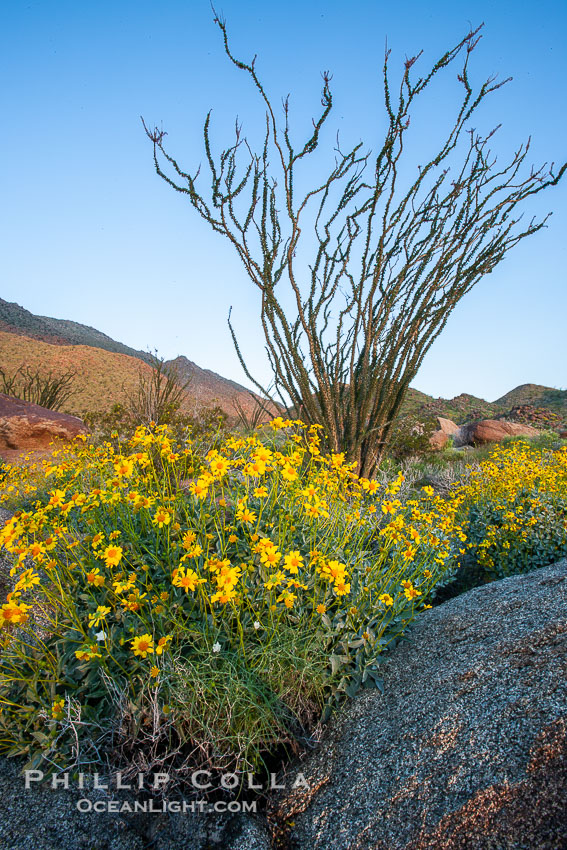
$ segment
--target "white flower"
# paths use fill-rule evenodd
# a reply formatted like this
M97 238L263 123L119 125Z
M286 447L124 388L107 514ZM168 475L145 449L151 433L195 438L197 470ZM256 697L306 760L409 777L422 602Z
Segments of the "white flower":
M217 643L213 644L212 649L213 653L219 653L221 650L221 645L219 642L215 642Z
M107 639L107 635L105 632L101 630L101 631L95 634L95 637L98 642L101 642Z
M261 625L259 621L255 621L253 625L254 629L257 630L261 628Z

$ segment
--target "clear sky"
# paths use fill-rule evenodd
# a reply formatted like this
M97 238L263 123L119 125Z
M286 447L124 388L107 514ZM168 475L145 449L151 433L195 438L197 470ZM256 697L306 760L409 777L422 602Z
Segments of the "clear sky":
M213 139L228 143L236 114L253 138L262 110L248 80L228 62L207 0L13 0L2 4L0 14L1 99L0 172L1 296L38 314L84 322L135 348L155 348L168 359L182 353L200 365L247 385L233 348L226 322L229 305L249 363L263 380L268 378L255 293L229 244L208 229L185 200L157 178L139 116L168 130L168 147L190 171L203 160L201 128L207 110L213 106ZM397 3L369 0L270 3L262 0L219 0L218 10L225 14L234 51L246 60L257 54L257 69L275 103L291 92L291 127L299 135L319 106L322 70L330 69L336 110L327 139L331 146L338 128L343 138L376 150L384 124L380 77L386 36L392 49L391 72L398 73L405 57L424 49L423 69L483 21L483 39L473 55L471 69L476 82L493 73L514 80L489 99L473 125L483 132L502 122L496 147L503 161L531 134L533 164L567 159L565 93L567 74L567 4L562 0L544 0L537 4L520 0L440 0ZM566 282L567 180L537 197L526 210L526 217L554 210L548 228L525 240L460 303L413 384L427 393L448 397L465 391L493 400L518 384L530 382L565 388L567 289ZM442 84L422 117L433 135L452 104L450 89Z

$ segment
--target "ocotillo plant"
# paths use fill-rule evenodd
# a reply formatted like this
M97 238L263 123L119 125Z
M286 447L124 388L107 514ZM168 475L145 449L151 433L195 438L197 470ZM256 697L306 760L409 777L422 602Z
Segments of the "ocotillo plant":
M215 159L210 140L210 111L204 123L204 146L212 186L207 196L198 185L199 170L189 174L164 147L165 131L143 125L152 143L157 174L184 195L214 230L229 239L261 295L260 321L274 378L274 393L295 416L323 426L331 449L357 461L359 474L370 475L381 457L405 395L426 354L460 299L502 260L509 249L544 226L547 217L521 224L519 211L527 198L560 181L567 165L525 169L530 142L520 146L506 165L499 165L489 146L496 129L483 136L467 125L483 100L505 84L491 77L476 89L469 78L469 59L480 37L478 27L442 56L427 73L414 80L412 70L421 54L406 60L397 92L391 86L388 49L382 67L387 130L377 155L363 152L362 142L343 152L337 139L333 163L325 178L300 193L306 174L300 170L320 146L333 105L329 73L323 73L322 109L302 146L295 148L290 133L288 99L283 102L283 128L279 128L273 104L258 76L255 61L242 62L231 52L225 21L217 16L227 56L253 83L265 107L265 134L260 152L253 152L237 121L234 142ZM463 94L450 130L441 139L436 155L406 178L411 165L404 156L412 106L441 72L451 69L460 58L458 78ZM263 393L267 392L248 370L229 319L229 326L240 361L249 378ZM313 249L311 262L304 264L305 248ZM286 311L290 290L294 309Z

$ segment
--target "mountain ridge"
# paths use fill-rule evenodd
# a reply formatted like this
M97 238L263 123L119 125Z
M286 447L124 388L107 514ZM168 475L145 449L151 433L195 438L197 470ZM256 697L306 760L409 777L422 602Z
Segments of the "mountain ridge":
M117 341L100 331L90 326L70 320L57 319L34 314L15 302L8 302L0 298L0 332L63 348L73 346L79 348L83 346L133 358L148 364L151 360L150 353L137 350ZM194 394L200 403L213 404L218 400L229 415L235 415L235 410L228 398L229 394L236 395L240 404L249 412L255 396L247 388L208 369L204 369L182 355L166 363L176 365L179 369L182 379L192 381ZM62 360L55 353L47 351L45 354L47 362ZM126 366L127 384L131 384L130 376L131 368ZM6 350L7 342L5 337L2 345ZM34 363L38 360L33 356Z
M31 351L33 342L63 349L71 347L78 349L88 348L127 358L123 361L112 360L112 368L125 375L128 386L132 385L134 369L132 361L147 365L151 359L150 353L134 349L113 339L95 328L73 321L35 315L20 305L0 298L0 367L17 368L23 357L35 364L34 368L61 368L66 358L61 350L58 354L50 349L43 349L40 357L36 347ZM493 418L505 414L508 410L530 406L536 408L548 408L567 417L567 391L530 383L518 386L491 403L468 393L462 393L452 399L436 398L414 388L409 389L401 411L405 414L439 415L462 421L472 416L478 418ZM250 414L256 405L254 398L260 398L243 386L195 363L182 354L167 362L177 367L182 378L190 381L189 392L198 404L214 405L217 401L228 414L234 416L236 412L234 399ZM108 392L107 382L101 379L102 361L96 363L86 351L81 351L80 362L85 377L91 367L84 365L90 362L97 377L95 383ZM8 349L19 348L15 340L10 346L10 335L21 340L19 353ZM103 359L108 369L111 363ZM69 353L69 360L77 359Z

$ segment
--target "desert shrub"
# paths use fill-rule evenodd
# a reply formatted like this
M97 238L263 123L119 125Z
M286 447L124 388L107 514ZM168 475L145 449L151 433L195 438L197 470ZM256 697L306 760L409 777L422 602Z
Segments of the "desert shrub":
M567 446L567 439L561 438L557 432L553 430L543 430L538 436L529 438L520 438L522 442L526 442L530 446L535 449L540 450L555 451Z
M228 435L228 418L224 410L217 406L206 406L202 405L194 413L172 412L169 418L168 427L175 440L181 443L188 439L201 448L205 446L210 449L216 447ZM132 438L139 424L128 407L115 403L109 410L100 412L87 412L82 417L91 433L91 438L99 444L110 442L115 446Z
M43 484L16 467L9 470L9 487L24 489L28 502L38 493L31 509L16 513L0 533L0 541L13 561L14 590L0 610L2 649L0 657L0 747L11 754L27 752L35 765L43 758L51 764L125 758L129 765L177 764L181 773L200 763L219 768L252 768L282 744L293 747L338 699L378 682L378 658L425 606L432 588L452 571L463 536L455 521L458 499L446 504L430 491L404 505L398 497L402 476L386 484L356 476L342 454L322 455L318 427L277 419L261 432L246 438L228 437L223 446L200 457L190 442L177 446L168 427L139 428L129 443L99 445L81 440L41 464Z
M236 426L241 433L248 434L253 432L258 429L261 425L275 416L278 412L275 405L258 397L253 396L254 402L252 410L248 413L237 397L234 398L232 403L234 411L236 415Z
M430 442L430 438L437 429L437 419L433 416L425 416L417 414L408 414L397 421L387 448L388 454L398 462L412 458L431 456L433 452Z
M151 370L149 374L144 370L140 369L136 388L127 396L126 407L131 418L138 424L149 425L153 423L158 425L169 424L178 413L182 404L186 400L188 387L191 383L189 379L183 379L177 366L174 362L167 362L155 353L149 353L148 357Z
M6 374L0 367L0 392L58 412L73 394L73 383L77 374L72 370L59 374L51 372L45 373L22 366L11 375Z
M469 551L468 556L469 585L481 583L545 566L567 555L567 448L551 450L517 440L495 447L489 457L469 472L468 479L456 492L460 501L461 518L466 524Z

